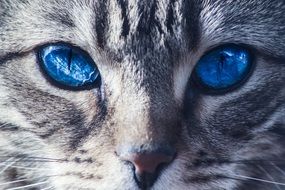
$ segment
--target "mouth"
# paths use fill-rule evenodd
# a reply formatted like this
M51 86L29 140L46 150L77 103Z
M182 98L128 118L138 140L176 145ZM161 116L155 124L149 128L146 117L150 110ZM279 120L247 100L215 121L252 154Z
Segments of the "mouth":
M136 183L137 183L139 188L142 190L149 190L154 184L158 176L156 174L148 173L145 173L141 174L134 174L134 178Z
M157 181L157 180L163 172L167 167L169 165L165 164L160 164L157 168L156 172L154 173L145 172L141 173L134 173L134 179L138 186L141 190L150 190L154 186Z

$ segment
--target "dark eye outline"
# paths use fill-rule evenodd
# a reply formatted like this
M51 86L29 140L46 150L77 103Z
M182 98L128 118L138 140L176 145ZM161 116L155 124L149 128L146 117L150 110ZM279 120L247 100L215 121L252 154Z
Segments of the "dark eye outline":
M249 62L250 64L247 70L245 75L241 80L234 84L230 86L225 88L219 89L212 88L205 84L201 81L199 75L198 77L195 68L196 70L196 65L195 65L190 78L191 82L190 84L194 85L199 91L200 92L204 94L215 95L219 95L234 91L240 88L243 84L247 82L252 75L255 68L256 67L254 49L247 45L243 44L238 44L228 43L226 44L222 44L208 49L200 58L196 64L205 56L214 51L228 47L235 47L240 49L241 48L245 49L249 54Z
M69 43L63 42L56 42L54 43L47 43L36 48L35 50L38 64L41 72L46 80L54 86L61 89L72 91L77 91L90 90L100 88L102 82L101 81L101 75L96 63L95 62L88 53L81 48L75 45ZM94 83L86 85L75 87L65 85L57 81L52 77L50 75L46 70L44 67L43 62L43 60L41 54L43 49L50 46L65 46L73 49L87 58L92 62L98 71L98 76L95 81Z

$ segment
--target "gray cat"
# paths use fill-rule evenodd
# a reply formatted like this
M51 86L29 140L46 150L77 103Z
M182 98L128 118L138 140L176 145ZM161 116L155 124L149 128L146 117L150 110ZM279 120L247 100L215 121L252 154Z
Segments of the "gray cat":
M0 189L83 190L137 190L261 190L285 190L285 0L138 0L69 0L0 0Z

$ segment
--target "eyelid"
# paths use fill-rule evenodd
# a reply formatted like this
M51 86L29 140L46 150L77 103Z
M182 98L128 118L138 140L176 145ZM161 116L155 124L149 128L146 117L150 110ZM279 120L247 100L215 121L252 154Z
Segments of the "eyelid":
M258 50L258 49L248 44L242 43L234 43L228 42L230 43L224 42L222 43L220 43L208 46L205 50L200 57L201 58L206 54L212 51L216 51L214 50L229 46L237 47L247 49L251 54L255 54Z
M54 41L50 42L42 43L35 47L34 49L37 50L41 49L48 46L61 46L59 45L65 46L71 48L79 49L81 51L90 56L89 52L85 49L82 47L78 46L78 45L68 41L69 42L63 41Z

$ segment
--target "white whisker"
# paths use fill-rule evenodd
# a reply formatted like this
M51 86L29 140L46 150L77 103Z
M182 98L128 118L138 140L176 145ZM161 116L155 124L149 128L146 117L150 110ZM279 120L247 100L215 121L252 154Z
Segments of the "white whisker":
M275 181L274 177L269 173L267 172L265 168L260 165L257 165L258 168L264 172L271 181ZM275 185L277 189L282 190L277 184L273 184Z
M42 182L41 182L28 185L18 187L6 189L9 190L14 190L23 189L28 187L32 187L47 183L49 182L46 181Z
M276 163L271 162L271 164L273 167L284 175L285 175L285 171L280 168L280 167L275 164Z
M0 186L12 184L22 182L24 182L28 180L30 181L35 180L40 180L44 178L48 178L61 176L63 175L49 175L51 176L46 176L35 178L31 178L27 179L23 178L17 180L1 183L0 182Z
M7 126L8 124L9 123L5 123L1 125L0 124L0 128L3 127Z
M240 175L235 174L231 174L230 178L231 177L235 177L233 178L242 179L251 180L267 183L274 184L282 186L285 186L285 183L277 182L263 179L252 177Z
M6 165L5 163L6 163L14 159L15 158L10 158L3 163L5 167L1 170L0 169L0 174L2 174L4 172L18 160L15 160L10 163Z
M38 170L36 171L40 170L44 170L45 171L50 170L52 169L42 168L30 167L26 167L14 165L10 166L12 168L24 169L31 170ZM0 166L5 166L5 164L0 164Z
M7 185L15 183L27 181L27 179L20 179L18 180L13 181L2 183L1 182L0 186Z
M15 156L0 156L0 158L11 158L9 157L18 158L23 158L24 160L37 161L55 161L62 162L66 162L69 160L65 159L50 158L46 157L36 157L32 156L28 157L22 155L19 155Z
M53 189L55 188L51 186L46 188L40 189L43 190L48 190Z
M4 161L4 164L14 159L13 157L11 158L10 158Z

